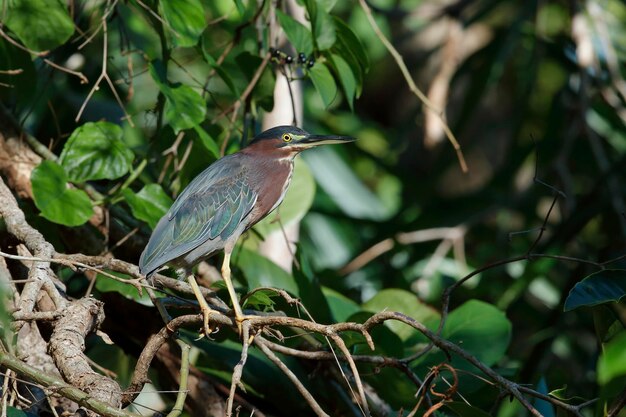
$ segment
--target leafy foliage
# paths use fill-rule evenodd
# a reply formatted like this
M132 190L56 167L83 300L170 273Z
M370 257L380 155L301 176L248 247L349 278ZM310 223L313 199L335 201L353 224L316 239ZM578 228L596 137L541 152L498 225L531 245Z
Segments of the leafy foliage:
M437 332L446 306L450 307L440 334L504 377L571 405L596 397L600 400L583 411L599 415L616 404L624 392L626 339L624 325L626 218L623 213L626 156L625 73L626 6L618 0L588 1L573 8L558 2L482 0L439 7L421 0L371 1L369 11L360 2L299 0L297 14L283 3L242 0L176 0L80 3L55 0L0 0L0 89L1 111L40 142L35 148L45 158L31 173L33 205L23 199L24 212L59 252L107 253L135 264L149 234L187 184L210 163L247 145L276 103L283 113L303 106L302 125L311 132L349 134L358 138L354 145L308 151L296 163L296 173L282 205L245 236L232 254L233 274L241 297L260 287L277 287L294 297L290 303L271 289L258 290L246 298L245 309L314 319L317 323L364 322L380 311L398 311ZM423 414L430 400L436 416L524 415L521 404L503 401L501 387L484 383L486 376L463 357L435 348L421 354L430 340L407 324L390 321L372 330L373 351L362 333L341 334L352 354L384 358L356 365L371 390L376 415L399 415L419 402ZM101 340L90 342L88 353L102 365L119 359L119 380L130 381L133 362L150 334L163 326L149 299L130 285L98 275L92 287L109 308L105 325L119 346L108 348ZM247 401L275 416L312 413L288 378L260 351L252 347L243 375ZM347 365L292 357L277 354L331 416L355 414ZM241 355L241 342L227 328L209 341L183 331L182 337L194 345L196 377L228 384ZM336 350L324 336L282 327L275 337L288 348L325 353ZM268 258L265 237L283 237L284 228L300 230L296 253L277 254L296 261L289 272ZM429 102L414 96L367 13L399 53ZM83 272L59 267L56 272L77 299L92 289ZM469 174L462 174L438 116L447 122L469 162ZM163 295L175 316L189 311L181 293L169 290ZM159 391L176 391L175 377L158 374L153 380ZM546 415L558 415L553 401L532 402ZM208 287L213 269L204 265L197 271ZM279 96L278 77L288 78L289 92ZM2 250L14 249L0 226ZM164 393L161 407L170 409L174 399ZM211 286L226 301L220 280ZM446 288L462 282L444 301ZM7 415L22 415L18 408L7 407ZM209 266L219 267L220 259L208 259ZM432 394L450 389L450 397Z

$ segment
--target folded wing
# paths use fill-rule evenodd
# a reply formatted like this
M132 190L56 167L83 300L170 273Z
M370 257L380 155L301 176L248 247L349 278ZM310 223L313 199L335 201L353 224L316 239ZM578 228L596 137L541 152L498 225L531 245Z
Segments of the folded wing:
M215 248L209 248L209 254L222 248L225 241L235 233L238 227L246 218L254 206L257 196L250 186L245 165L234 163L222 163L227 157L213 164L194 179L184 190L167 213L158 223L140 259L140 269L143 274L149 275L166 263L182 256L208 241L215 241Z

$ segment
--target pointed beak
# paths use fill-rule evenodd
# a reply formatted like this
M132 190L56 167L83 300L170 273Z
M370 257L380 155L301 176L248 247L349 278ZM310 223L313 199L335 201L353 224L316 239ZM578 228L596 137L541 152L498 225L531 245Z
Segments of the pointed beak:
M328 135L309 135L298 141L298 145L308 148L326 144L338 144L352 142L356 140L356 138L348 136Z

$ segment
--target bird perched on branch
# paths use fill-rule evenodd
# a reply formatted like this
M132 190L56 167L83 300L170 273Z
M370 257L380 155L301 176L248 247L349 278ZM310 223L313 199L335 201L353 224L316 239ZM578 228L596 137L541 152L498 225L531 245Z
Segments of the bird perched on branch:
M142 274L149 277L164 265L169 263L176 266L180 278L186 277L199 303L204 319L203 333L208 336L212 331L209 324L211 309L202 295L192 272L192 266L224 249L224 258L221 271L232 302L236 322L241 335L241 324L245 319L231 280L230 257L236 242L242 234L274 210L282 201L289 186L294 168L294 158L302 151L319 145L350 142L356 140L352 137L329 135L312 135L299 128L291 126L278 126L265 131L255 137L248 146L238 152L219 159L196 177L182 192L154 229L149 241L140 258L139 266Z

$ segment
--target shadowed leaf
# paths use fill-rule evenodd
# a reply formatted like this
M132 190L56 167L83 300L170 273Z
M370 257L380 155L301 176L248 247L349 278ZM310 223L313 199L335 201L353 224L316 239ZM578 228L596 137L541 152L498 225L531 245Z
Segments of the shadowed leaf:
M604 270L590 275L575 285L570 292L565 302L564 311L569 311L582 306L592 306L609 302L616 302L622 299L626 294L626 270Z
M76 226L84 224L92 216L93 212L91 201L84 191L75 189L69 189L67 185L68 180L65 172L61 166L52 161L44 161L34 169L31 175L31 179L35 204L41 212L42 216L51 221L60 224L68 226Z

